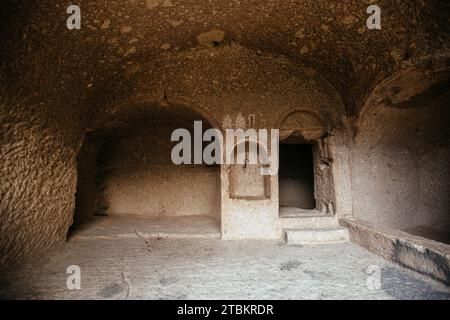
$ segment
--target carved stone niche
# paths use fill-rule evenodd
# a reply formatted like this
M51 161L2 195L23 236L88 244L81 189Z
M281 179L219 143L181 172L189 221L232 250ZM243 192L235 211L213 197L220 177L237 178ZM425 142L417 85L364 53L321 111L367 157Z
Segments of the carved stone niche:
M306 141L317 141L326 136L327 132L327 126L325 120L319 115L311 111L302 109L297 109L291 111L284 115L279 125L280 133L280 140L283 140L294 134L302 136Z
M270 198L270 176L266 175L262 175L261 170L264 166L260 164L248 164L248 159L251 157L248 146L248 142L245 143L245 157L246 160L244 164L238 164L235 157L235 164L229 166L228 173L229 186L230 198L234 199L253 200L261 200ZM236 146L233 151L235 153L237 146ZM258 148L262 146L258 144Z

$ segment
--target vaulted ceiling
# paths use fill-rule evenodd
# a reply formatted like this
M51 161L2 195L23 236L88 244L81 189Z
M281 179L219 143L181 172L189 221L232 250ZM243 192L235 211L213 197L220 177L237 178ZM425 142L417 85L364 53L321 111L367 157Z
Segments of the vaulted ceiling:
M445 44L450 38L450 1L426 0L363 0L338 1L322 0L125 0L120 1L98 0L43 0L37 1L3 0L1 6L1 75L2 93L14 98L41 101L43 96L49 97L46 103L68 103L76 97L79 101L99 105L122 99L130 89L125 70L139 70L142 64L157 64L165 55L172 55L175 62L178 52L181 59L194 48L211 45L211 52L218 46L237 46L260 53L282 56L303 68L313 69L338 92L344 104L346 116L356 116L375 86L399 70L431 57L442 58L446 53ZM370 30L366 29L367 7L371 4L379 5L382 13L382 30ZM82 9L82 30L66 29L67 7L76 3Z

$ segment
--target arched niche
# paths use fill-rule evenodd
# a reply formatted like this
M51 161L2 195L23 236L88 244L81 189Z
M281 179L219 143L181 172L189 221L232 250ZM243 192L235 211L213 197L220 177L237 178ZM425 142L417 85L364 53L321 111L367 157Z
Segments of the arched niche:
M231 152L231 158L233 158L233 164L230 165L228 170L229 192L229 196L233 199L256 200L269 199L271 195L270 192L270 175L262 175L262 169L267 169L268 166L259 163L259 156L262 152L267 154L267 150L260 144L256 141L250 140L245 140L237 143ZM238 151L240 147L245 148L244 163L239 161ZM258 161L255 165L255 162L249 163L252 157ZM250 148L251 143L256 147L254 149Z
M378 85L367 100L356 123L358 132L353 142L352 163L353 211L356 218L381 226L399 230L422 237L449 244L450 213L450 171L448 166L450 155L449 102L450 72L443 70L434 71L426 68L411 67L396 73Z
M195 108L171 104L166 106L147 103L142 99L130 105L113 106L101 115L86 135L77 159L77 169L78 179L74 219L75 223L71 231L76 232L77 226L95 220L97 215L121 217L135 215L151 218L165 217L176 218L184 216L193 216L212 219L219 223L221 217L220 194L220 165L194 164L195 163L176 165L171 158L171 151L178 141L171 141L171 134L177 129L186 129L193 137L194 121L201 121L203 130L215 127L214 122L209 120L203 113Z
M400 71L394 74L377 85L367 99L358 116L356 125L359 127L363 125L366 117L370 117L370 114L381 105L389 108L398 109L411 109L426 105L428 101L432 100L435 97L447 92L450 85L450 67L443 69L434 71L414 66Z

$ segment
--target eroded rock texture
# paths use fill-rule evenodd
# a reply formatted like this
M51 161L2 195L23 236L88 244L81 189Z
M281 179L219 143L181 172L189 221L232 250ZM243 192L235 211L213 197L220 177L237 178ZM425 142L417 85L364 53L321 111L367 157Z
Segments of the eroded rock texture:
M87 132L106 133L146 118L163 118L165 109L175 114L178 106L196 110L214 127L225 128L239 115L254 115L258 128L277 128L291 110L308 110L324 119L327 137L341 137L330 142L334 149L323 154L324 159L333 153L335 158L334 189L346 190L345 199L331 199L343 214L353 214L397 227L407 221L417 221L407 226L413 228L431 222L448 230L448 136L445 111L448 106L448 74L449 6L448 1L376 1L382 10L382 30L369 30L365 27L367 6L375 1L333 1L319 0L277 1L273 0L233 1L173 0L169 1L145 0L110 1L78 0L82 15L82 30L66 29L67 8L73 1L21 1L3 0L0 9L0 125L1 167L0 265L4 266L64 241L74 213L77 178L77 157ZM386 161L386 157L397 157L407 144L417 138L422 148L411 153L407 160ZM393 169L402 181L401 186L381 187ZM369 120L359 120L363 107L370 111ZM411 199L393 200L405 192ZM323 191L325 197L335 197L333 192ZM408 190L416 187L422 188L420 192ZM435 133L434 120L440 123ZM413 220L406 217L414 210Z

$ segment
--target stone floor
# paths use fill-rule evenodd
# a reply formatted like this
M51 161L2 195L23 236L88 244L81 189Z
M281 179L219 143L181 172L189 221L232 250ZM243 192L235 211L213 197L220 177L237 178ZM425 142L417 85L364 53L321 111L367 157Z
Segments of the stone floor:
M109 229L100 229L113 221L104 220L76 232L65 245L40 257L30 260L20 267L3 275L0 284L0 298L48 299L450 299L450 288L386 261L351 243L304 246L288 246L280 241L225 241L212 237L186 232L184 238L171 236L170 230L177 232L177 228L146 229L146 224L138 219L139 231L134 233L135 224L128 222L128 228L116 233L123 236L112 236ZM68 290L66 286L67 277L66 270L71 264L81 267L81 290ZM381 288L374 288L367 285L369 279L377 279L368 274L369 265L380 267ZM203 232L208 235L215 232Z

